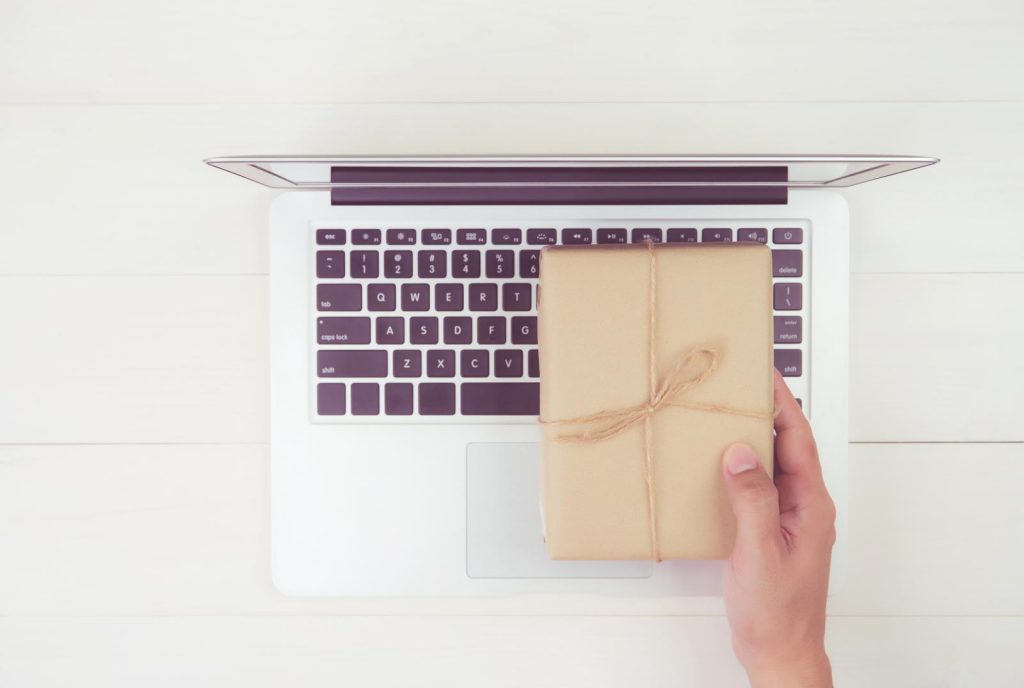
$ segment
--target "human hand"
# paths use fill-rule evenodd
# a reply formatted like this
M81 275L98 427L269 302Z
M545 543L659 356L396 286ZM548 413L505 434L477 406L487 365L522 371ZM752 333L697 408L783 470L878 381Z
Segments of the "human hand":
M737 522L736 541L724 575L724 594L734 650L755 688L832 687L831 670L824 646L826 601L831 553L835 538L835 508L825 486L811 428L778 371L774 383L775 411L775 475L773 483L749 445L733 443L723 453L723 468L727 490Z

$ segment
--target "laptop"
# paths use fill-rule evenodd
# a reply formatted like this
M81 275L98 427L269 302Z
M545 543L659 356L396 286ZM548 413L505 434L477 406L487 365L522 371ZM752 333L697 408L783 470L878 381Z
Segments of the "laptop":
M682 156L238 157L209 159L208 164L283 191L270 207L271 524L273 581L284 594L304 596L480 596L538 593L644 596L720 594L721 561L550 561L545 551L539 502L537 316L539 251L556 244L760 242L773 250L775 362L814 426L827 484L839 510L833 579L842 577L846 538L849 213L837 189L933 164L934 157L847 156Z

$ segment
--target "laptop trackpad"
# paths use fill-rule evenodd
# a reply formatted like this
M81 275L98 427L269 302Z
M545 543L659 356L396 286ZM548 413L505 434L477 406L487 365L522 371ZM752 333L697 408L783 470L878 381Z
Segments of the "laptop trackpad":
M475 443L467 445L467 572L470 578L644 578L652 575L653 563L644 561L550 561L544 545L539 504L539 451L536 443Z

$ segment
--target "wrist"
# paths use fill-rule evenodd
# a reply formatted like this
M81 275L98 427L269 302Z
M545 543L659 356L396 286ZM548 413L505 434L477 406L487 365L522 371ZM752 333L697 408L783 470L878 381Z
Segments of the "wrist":
M761 664L756 664L746 667L752 688L833 688L830 662L823 648L805 655L785 662L776 662Z

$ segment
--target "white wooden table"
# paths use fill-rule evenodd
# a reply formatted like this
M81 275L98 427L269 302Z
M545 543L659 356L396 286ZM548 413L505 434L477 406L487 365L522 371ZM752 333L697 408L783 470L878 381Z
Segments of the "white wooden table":
M1024 236L1020 209L1024 180L1024 5L1017 0L907 0L631 3L602 0L150 1L1 0L0 22L0 685L11 688L46 686L741 686L719 601L712 600L462 599L288 599L272 590L267 563L266 211L271 193L201 165L204 156L251 153L806 152L927 154L944 158L937 167L852 190L850 573L847 588L830 601L828 644L840 686L1024 686L1024 351Z

